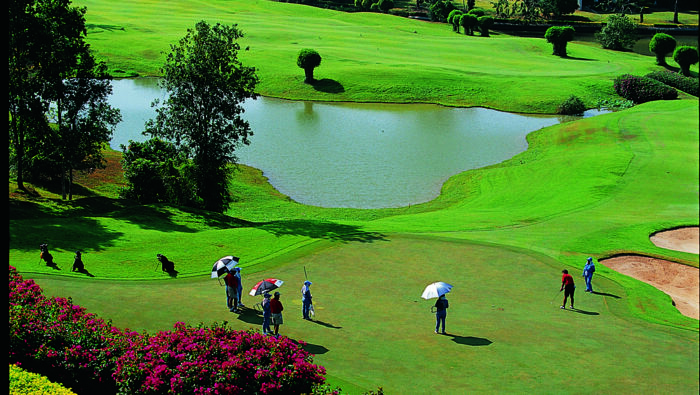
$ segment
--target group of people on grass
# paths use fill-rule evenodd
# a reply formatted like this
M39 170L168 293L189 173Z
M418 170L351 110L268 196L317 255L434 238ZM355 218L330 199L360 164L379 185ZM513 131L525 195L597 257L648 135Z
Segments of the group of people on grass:
M263 316L262 331L264 335L270 335L279 336L279 328L283 323L283 317L282 312L284 308L280 300L281 294L275 291L273 295L268 292L263 292L263 299L261 303ZM227 306L230 312L241 313L240 308L244 307L242 301L242 281L240 272L240 268L236 267L224 276L224 280L226 287L226 292ZM310 313L313 311L312 298L310 287L312 283L306 279L301 289L302 303L302 315L304 320L311 320ZM270 329L271 324L275 330Z
M565 268L562 272L562 284L560 290L564 290L564 298L560 308L565 310L567 299L570 299L570 309L574 309L574 296L575 286L573 278ZM588 257L586 265L584 267L582 275L584 278L586 286L586 292L593 293L592 282L593 273L595 272L595 267L592 257Z

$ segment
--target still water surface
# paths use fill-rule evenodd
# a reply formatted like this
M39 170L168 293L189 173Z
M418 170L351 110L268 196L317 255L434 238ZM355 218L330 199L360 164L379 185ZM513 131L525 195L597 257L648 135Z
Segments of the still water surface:
M238 162L261 169L276 189L300 203L326 207L376 208L404 206L428 201L438 196L442 184L451 176L463 171L482 167L503 161L527 149L526 135L535 130L561 122L562 118L554 116L528 116L478 108L453 108L431 105L328 103L288 101L261 97L244 103L244 118L249 122L254 133L250 144L237 150ZM155 112L150 105L154 99L165 97L154 79L113 80L113 94L109 103L122 111L123 120L117 127L111 145L116 150L130 140L141 141L148 139L141 134L146 121L154 116ZM596 115L589 111L586 116Z

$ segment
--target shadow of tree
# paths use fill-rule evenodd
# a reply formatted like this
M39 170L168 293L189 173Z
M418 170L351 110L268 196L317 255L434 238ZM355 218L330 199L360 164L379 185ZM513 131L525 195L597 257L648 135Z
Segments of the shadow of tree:
M345 90L342 84L332 79L324 78L324 79L312 81L310 84L315 90L327 93L332 93L336 94L339 93L343 93Z
M261 223L251 225L257 228L267 231L277 236L286 235L296 235L319 239L325 239L344 242L351 242L356 241L363 242L386 241L385 236L379 233L362 231L359 226L340 224L328 221L302 220L284 220Z

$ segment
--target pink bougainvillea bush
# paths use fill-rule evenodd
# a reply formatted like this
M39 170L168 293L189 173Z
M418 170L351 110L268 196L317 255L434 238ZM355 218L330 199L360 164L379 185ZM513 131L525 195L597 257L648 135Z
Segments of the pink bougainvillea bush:
M9 362L59 382L79 393L119 393L160 394L164 393L187 394L308 393L317 392L324 387L325 368L313 364L311 355L285 336L279 339L248 331L237 331L227 327L226 323L193 327L177 322L172 330L149 334L120 329L77 306L69 299L44 297L40 288L33 280L25 280L10 266L9 283Z

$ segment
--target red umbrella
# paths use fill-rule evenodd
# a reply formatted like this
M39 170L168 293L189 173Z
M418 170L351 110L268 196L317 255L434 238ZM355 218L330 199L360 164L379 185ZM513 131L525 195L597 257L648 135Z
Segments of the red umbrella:
M272 290L279 288L283 283L283 281L278 279L273 278L269 278L261 281L256 284L251 290L249 294L252 296L261 295Z

